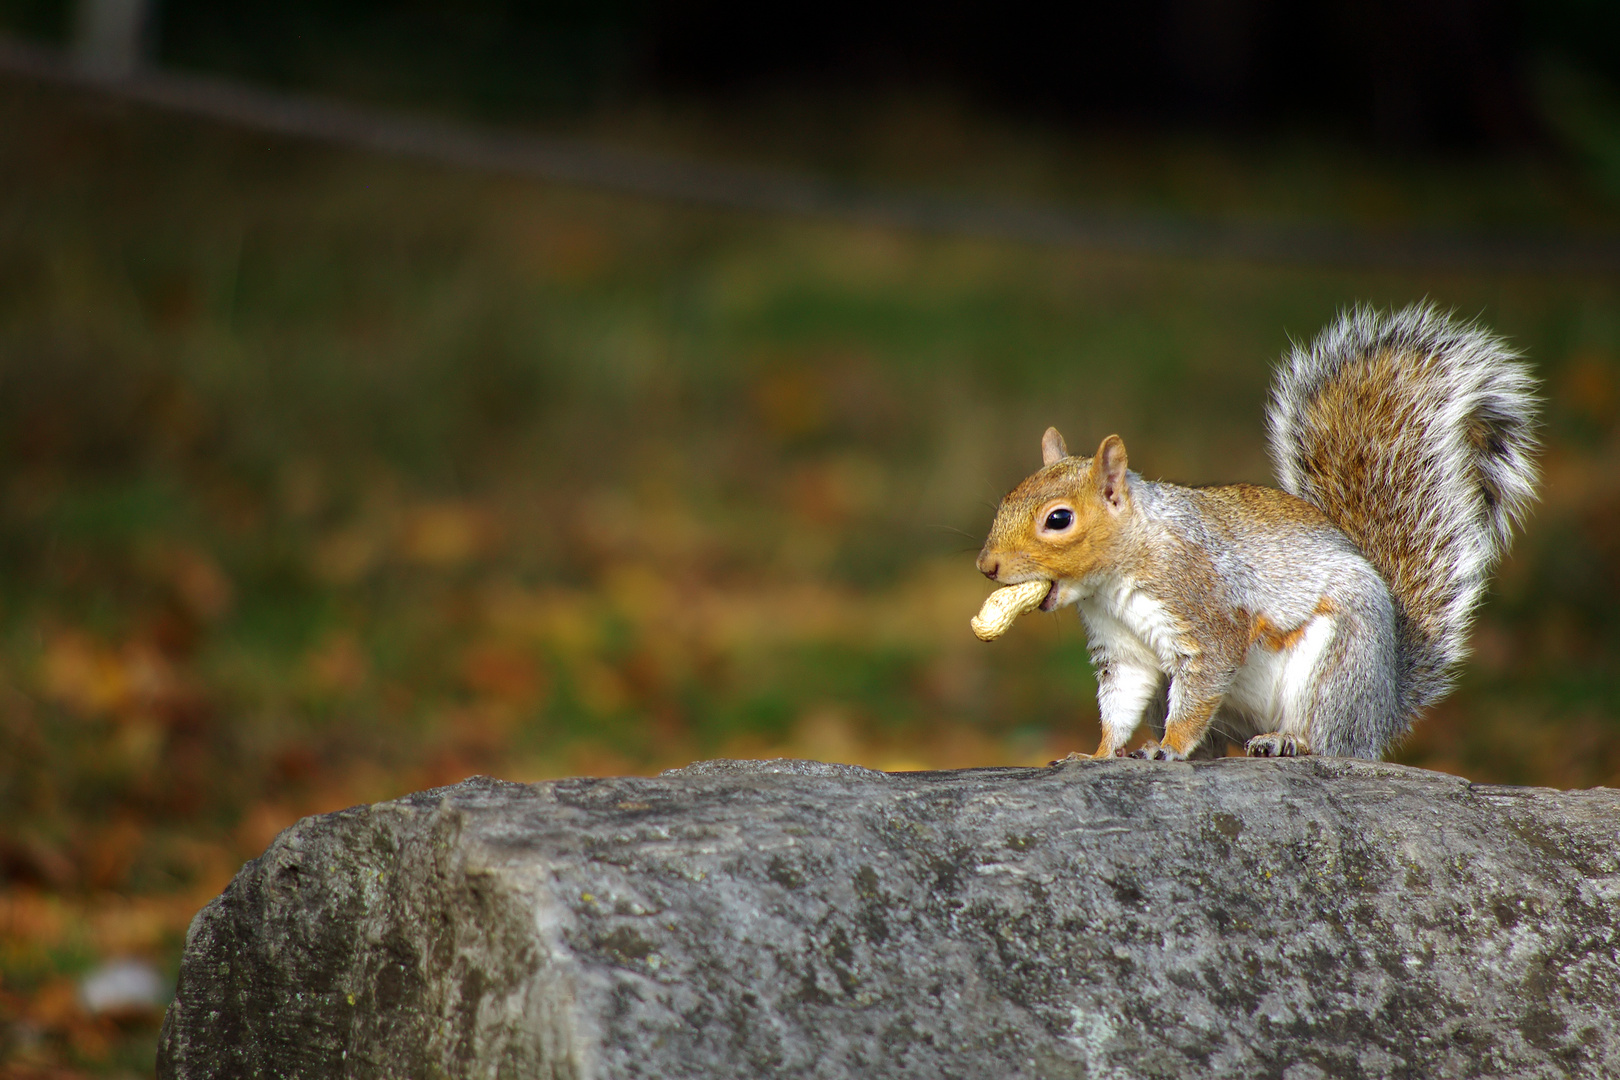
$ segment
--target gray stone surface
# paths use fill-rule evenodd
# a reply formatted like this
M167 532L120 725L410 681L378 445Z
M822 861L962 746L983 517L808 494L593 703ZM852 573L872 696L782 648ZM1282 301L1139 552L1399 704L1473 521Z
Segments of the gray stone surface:
M1128 761L901 775L804 762L706 763L651 779L572 780L529 786L479 780L304 821L285 832L194 920L160 1047L159 1077L921 1077L1620 1077L1620 792L1498 788L1387 764L1311 758L1170 763Z

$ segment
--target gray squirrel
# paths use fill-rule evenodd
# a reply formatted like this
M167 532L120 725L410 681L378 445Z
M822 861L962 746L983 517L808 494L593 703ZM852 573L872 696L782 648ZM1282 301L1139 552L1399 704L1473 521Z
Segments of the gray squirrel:
M1270 445L1282 491L1248 484L1191 488L1144 479L1128 469L1124 443L1110 434L1091 457L1071 456L1055 427L1042 438L1043 467L1003 498L976 566L1001 585L1019 585L1043 611L1076 604L1084 623L1097 676L1102 738L1094 757L1116 756L1144 720L1163 730L1135 755L1163 761L1217 753L1208 733L1244 742L1250 756L1287 756L1314 753L1378 759L1424 709L1449 691L1478 601L1535 497L1538 399L1530 369L1499 337L1423 303L1388 314L1364 307L1345 312L1307 347L1295 346L1279 368L1268 411Z

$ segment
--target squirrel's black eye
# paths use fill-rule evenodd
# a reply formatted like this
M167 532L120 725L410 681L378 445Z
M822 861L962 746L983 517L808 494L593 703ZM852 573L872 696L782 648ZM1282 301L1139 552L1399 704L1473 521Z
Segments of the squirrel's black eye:
M1066 508L1059 508L1050 512L1045 521L1045 528L1054 531L1062 531L1068 528L1073 522L1073 512Z

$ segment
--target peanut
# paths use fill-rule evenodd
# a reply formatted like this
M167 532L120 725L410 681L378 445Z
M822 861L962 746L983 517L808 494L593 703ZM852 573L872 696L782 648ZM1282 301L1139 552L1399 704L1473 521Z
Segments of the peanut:
M998 589L987 597L978 615L971 620L970 624L975 635L983 641L990 641L1003 635L1020 615L1038 606L1050 590L1050 582L1037 580Z

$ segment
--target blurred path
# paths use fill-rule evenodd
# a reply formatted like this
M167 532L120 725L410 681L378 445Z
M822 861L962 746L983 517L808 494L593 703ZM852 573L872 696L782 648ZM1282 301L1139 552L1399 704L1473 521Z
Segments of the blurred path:
M1486 234L1420 230L1375 230L1088 211L1051 205L992 202L837 183L785 170L707 163L564 139L502 133L258 89L210 77L147 70L116 79L75 67L63 54L0 36L0 72L36 81L65 85L183 114L252 129L468 168L532 177L546 181L726 209L812 217L897 228L1129 253L1309 265L1607 275L1620 273L1620 237L1548 232Z

